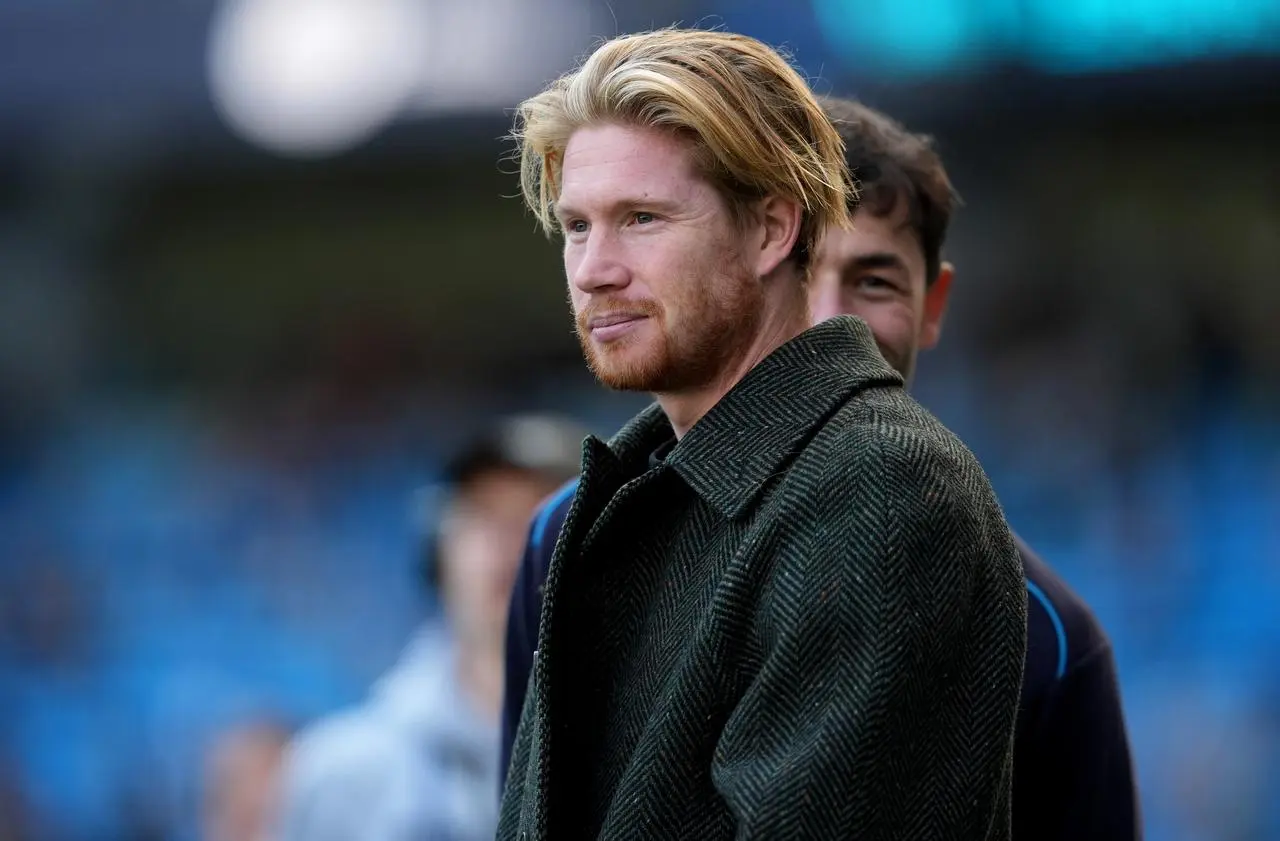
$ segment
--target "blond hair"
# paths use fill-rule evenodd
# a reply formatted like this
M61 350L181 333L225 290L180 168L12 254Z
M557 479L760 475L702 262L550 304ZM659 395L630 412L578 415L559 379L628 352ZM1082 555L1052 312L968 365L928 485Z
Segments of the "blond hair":
M556 231L555 202L558 198L564 149L574 131L587 125L613 122L668 130L692 141L698 170L721 192L738 222L748 217L754 203L769 194L793 200L802 208L801 228L793 254L803 269L821 233L829 225L848 227L855 194L840 136L803 79L777 52L753 37L714 31L664 29L616 38L600 46L580 66L519 106L512 137L519 143L522 197L549 236Z

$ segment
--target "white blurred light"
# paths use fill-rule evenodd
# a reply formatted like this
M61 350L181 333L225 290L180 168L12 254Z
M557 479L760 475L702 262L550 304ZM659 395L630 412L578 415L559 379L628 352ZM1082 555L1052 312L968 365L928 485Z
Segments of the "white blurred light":
M549 80L568 70L575 56L587 48L595 28L597 13L608 6L593 0L428 0L431 4L431 45L427 67L411 110L421 114L502 108L515 105L519 100L536 92Z
M419 0L228 0L220 8L211 27L208 60L209 81L215 105L232 128L251 141L280 153L320 157L341 152L366 140L394 118L403 104L420 88L428 58L428 31L424 3Z

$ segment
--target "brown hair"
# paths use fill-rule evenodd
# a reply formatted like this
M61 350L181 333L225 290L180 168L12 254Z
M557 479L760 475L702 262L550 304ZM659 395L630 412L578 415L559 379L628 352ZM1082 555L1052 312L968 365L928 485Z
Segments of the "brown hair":
M577 68L519 106L512 137L519 143L523 197L548 235L555 231L554 204L559 192L559 165L572 132L586 125L611 122L665 129L692 140L699 169L721 192L739 222L748 217L754 202L771 194L794 200L802 207L802 224L793 255L803 270L818 238L829 225L848 226L854 191L839 136L804 80L775 50L755 39L730 33L695 30L665 29L613 39L602 45Z
M900 201L906 201L909 222L917 233L925 258L927 283L932 284L940 270L942 248L951 216L959 200L930 136L908 132L901 123L880 112L853 100L825 97L820 100L844 142L846 162L858 186L858 197L851 211L864 209L878 216L887 216L895 212Z

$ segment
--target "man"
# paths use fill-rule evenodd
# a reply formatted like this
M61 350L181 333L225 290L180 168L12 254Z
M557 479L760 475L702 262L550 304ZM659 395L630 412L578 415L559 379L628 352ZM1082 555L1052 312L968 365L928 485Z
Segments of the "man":
M1015 744L1014 783L1014 837L1019 839L1133 841L1141 836L1127 735L1109 639L1086 605L1029 547L1015 537L1025 567L1029 592L1028 648ZM885 115L850 100L827 99L822 102L844 140L846 159L861 188L853 231L834 229L823 240L816 255L809 297L815 322L845 313L867 321L885 358L910 382L918 352L937 344L955 268L940 257L955 198L950 180L928 137L912 134ZM537 636L541 594L554 543L572 501L572 485L551 498L537 513L514 590L507 639L507 689L504 712L504 768L523 704Z
M576 472L585 431L562 419L540 416L508 418L463 448L445 469L445 498L431 519L435 524L424 545L426 583L441 594L449 638L425 625L398 663L363 706L314 724L289 748L284 773L282 815L277 836L280 841L476 841L493 839L497 818L493 792L500 776L497 764L502 677L502 651L507 599L529 519L537 503Z
M902 377L884 362L865 323L845 317L808 329L807 264L822 229L847 225L851 189L838 135L801 78L773 51L754 40L726 33L666 30L608 41L571 74L521 106L517 124L525 198L548 230L563 231L565 268L582 348L597 378L610 387L653 392L657 400L608 443L587 439L581 474L549 565L534 664L502 802L499 839L562 839L1009 838L1012 741L1026 633L1026 593L1017 552L988 482L970 453L902 391Z

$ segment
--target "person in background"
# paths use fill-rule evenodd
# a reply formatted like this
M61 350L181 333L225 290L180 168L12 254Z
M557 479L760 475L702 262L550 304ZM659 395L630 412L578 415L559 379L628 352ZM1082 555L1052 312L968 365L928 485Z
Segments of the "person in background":
M1136 841L1142 832L1127 731L1110 640L1086 603L1025 542L1014 536L1025 567L1029 595L1028 643L1015 744L1013 815L1014 837L1020 841ZM809 298L815 323L844 313L866 320L884 357L910 382L920 353L937 345L956 268L940 256L957 197L930 137L910 132L887 115L850 99L822 98L822 104L845 143L845 158L861 189L852 230L830 229L816 251ZM504 703L502 764L507 764L525 699L537 639L543 586L558 535L572 500L572 485L542 505L534 518L511 601L506 650L507 690Z
M318 721L304 730L286 755L277 841L491 841L498 813L492 794L498 780L499 715L503 683L502 653L507 600L529 518L539 501L576 472L585 431L564 418L530 415L508 418L463 448L445 468L445 491L434 531L426 540L422 568L426 583L441 595L447 634L427 623L363 705Z
M279 773L283 756L292 734L287 727L273 720L250 720L229 728L216 737L208 754L205 772L205 787L202 805L202 841L269 841L277 813Z
M1015 745L1013 804L1014 838L1020 841L1134 841L1142 836L1135 782L1114 657L1107 634L1085 602L1026 543L1014 535L1026 572L1029 599L1028 645ZM940 258L956 198L950 179L930 137L910 132L885 114L849 99L825 98L822 103L846 143L846 156L862 192L853 230L830 230L817 251L810 300L815 323L844 314L857 315L868 322L886 359L911 382L919 351L934 348L940 337L956 267Z

